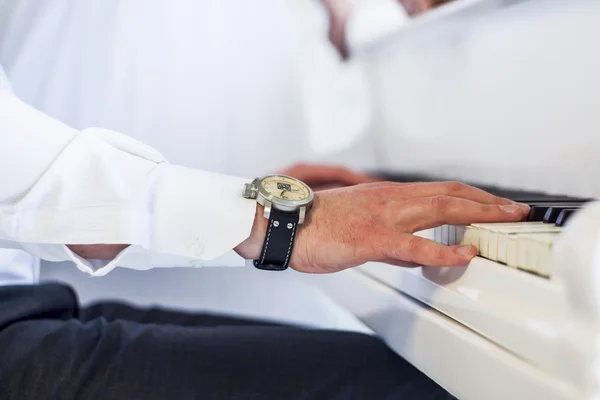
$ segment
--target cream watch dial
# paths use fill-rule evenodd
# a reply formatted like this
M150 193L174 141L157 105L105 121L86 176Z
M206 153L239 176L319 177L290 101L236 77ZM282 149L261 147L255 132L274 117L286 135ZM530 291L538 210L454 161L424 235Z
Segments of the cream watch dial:
M280 198L285 200L300 201L305 199L309 196L310 192L309 188L301 182L292 178L280 176L272 176L263 179L261 183L263 187L268 193L274 197Z

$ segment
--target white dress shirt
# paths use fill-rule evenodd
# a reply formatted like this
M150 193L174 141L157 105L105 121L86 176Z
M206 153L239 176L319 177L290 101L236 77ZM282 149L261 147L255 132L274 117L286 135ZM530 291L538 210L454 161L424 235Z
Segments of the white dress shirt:
M104 275L117 265L138 269L174 264L200 265L223 256L228 257L225 264L242 265L243 260L227 252L248 237L252 225L256 204L241 197L241 189L246 179L238 178L171 165L155 150L126 136L103 129L75 130L47 116L18 100L9 90L5 78L0 93L0 129L3 145L0 151L1 169L6 172L0 175L0 246L10 248L23 249L43 259L54 261L73 260L80 269L94 275ZM64 244L127 243L133 245L109 262L84 260L73 254Z
M7 69L16 96L10 93L9 79L3 76L0 97L0 133L10 145L0 149L4 171L17 171L0 178L0 246L20 248L49 261L73 260L79 268L93 275L104 275L117 265L138 269L174 265L243 265L243 260L230 250L248 235L256 205L240 197L243 179L172 166L155 149L114 131L87 127L101 126L125 133L161 149L161 154L176 155L179 164L250 176L295 161L287 150L293 147L295 159L309 158L313 150L328 151L340 149L360 136L368 122L368 106L360 66L341 63L326 39L327 18L318 3L302 0L287 2L268 0L254 1L151 2L144 6L116 1L46 2L11 0L0 3L0 61ZM130 243L134 244L110 262L79 259L63 245L67 243ZM364 20L382 20L371 11L352 23L360 27L357 42L370 34ZM209 142L195 134L199 124L214 134ZM177 140L165 141L164 133L168 128L178 132ZM137 25L155 22L159 29L153 34ZM35 280L35 259L25 276ZM282 102L283 91L297 94ZM233 138L226 132L246 132ZM199 23L204 29L185 29ZM191 150L182 155L182 147ZM139 19L125 18L135 14Z

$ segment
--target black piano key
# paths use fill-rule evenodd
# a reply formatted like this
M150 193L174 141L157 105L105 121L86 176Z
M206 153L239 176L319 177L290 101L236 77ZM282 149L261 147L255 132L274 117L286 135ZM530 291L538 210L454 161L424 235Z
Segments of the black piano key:
M594 200L595 199L580 198L558 194L549 194L541 192L479 184L470 182L465 182L497 196L506 198L532 206L541 203L548 206L568 206L573 203L580 205ZM372 171L372 174L386 180L398 182L421 182L444 181L453 180L443 177L439 177L413 172L403 173L399 173L395 171ZM547 209L543 211L536 211L536 213L543 213L540 215L535 214L536 221L542 221Z
M582 199L569 197L549 196L541 196L537 197L525 196L520 196L517 195L513 196L500 196L505 197L515 201L531 205L531 204L542 203L552 203L558 205L566 205L574 203L579 204L584 204L595 200L593 199Z
M577 209L580 207L558 206L553 206L549 208L548 208L544 216L543 221L545 223L550 223L554 224L562 211L568 209Z
M543 222L546 223L554 223L559 214L562 210L562 208L555 207L552 207L548 208L543 218Z
M561 211L557 218L555 222L557 226L564 226L571 217L578 209L575 209L571 208L569 209L565 209Z
M543 222L546 214L551 208L565 209L568 208L578 208L582 207L586 203L583 201L581 202L558 203L542 202L535 202L529 203L531 209L528 217L528 221Z
M529 213L528 217L528 221L536 222L540 222L543 221L547 211L551 208L551 205L531 205L530 213Z

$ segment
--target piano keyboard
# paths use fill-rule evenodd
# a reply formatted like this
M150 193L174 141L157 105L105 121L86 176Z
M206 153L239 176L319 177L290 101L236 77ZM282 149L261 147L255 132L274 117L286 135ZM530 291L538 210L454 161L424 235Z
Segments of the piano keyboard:
M529 272L545 278L550 278L552 274L550 267L553 244L571 217L582 207L593 200L559 195L553 195L544 193L509 189L482 185L473 185L495 195L530 205L531 209L527 222L511 223L479 223L468 226L453 226L445 225L434 229L433 240L441 244L450 245L466 244L473 245L478 249L478 255L489 260L503 264L510 267ZM385 172L377 174L387 180L401 182L436 181L441 179L425 175L389 173Z
M367 42L361 50L370 75L375 102L373 124L377 164L390 169L380 174L386 180L408 182L458 179L497 195L534 206L528 228L504 229L488 224L442 228L417 234L445 243L475 242L481 253L466 266L400 268L382 263L369 263L333 276L313 277L337 301L355 314L397 352L461 400L494 400L587 400L600 398L600 281L599 276L600 202L578 209L576 196L600 198L597 171L598 123L596 115L600 97L588 94L591 82L597 89L600 80L595 79L599 57L592 38L600 32L600 1L571 1L459 1L426 14L417 22L379 41ZM452 9L468 3L468 15L462 19ZM418 68L440 57L446 61L437 68ZM501 185L512 189L478 185L477 182ZM543 231L525 231L535 224ZM449 19L432 18L436 12ZM420 175L396 172L421 171ZM553 96L546 95L549 87L554 89ZM414 80L414 71L418 71L421 79Z
M315 278L324 289L376 332L394 349L415 365L426 366L426 374L442 379L449 389L471 387L474 380L467 378L457 383L471 365L470 375L493 376L491 381L484 380L483 387L493 384L494 388L465 398L561 399L584 398L561 393L567 376L578 380L582 371L587 371L587 350L579 355L580 344L587 336L593 341L597 331L590 332L589 316L598 310L595 297L590 297L594 268L588 263L594 253L594 240L585 239L586 228L581 225L582 219L570 220L574 214L588 213L590 221L600 221L600 204L588 207L585 200L576 205L554 200L543 213L533 206L529 221L501 224L474 224L470 226L443 226L417 234L444 243L468 243L477 245L481 254L464 267L432 267L400 268L382 263L370 263L329 278ZM519 382L512 396L506 394L507 382ZM558 236L564 239L560 251L551 251ZM464 359L459 373L455 374L452 366ZM573 232L582 237L573 247ZM440 370L440 360L453 360ZM565 220L560 227L557 220L562 213ZM492 368L482 372L483 365ZM477 344L477 339L483 339L485 343Z
M587 200L581 202L551 203L530 202L531 210L528 221L515 223L476 223L469 226L458 226L444 225L434 230L434 240L439 243L447 245L474 245L478 250L478 255L489 260L497 262L547 278L551 277L551 262L552 246L559 236L565 224Z

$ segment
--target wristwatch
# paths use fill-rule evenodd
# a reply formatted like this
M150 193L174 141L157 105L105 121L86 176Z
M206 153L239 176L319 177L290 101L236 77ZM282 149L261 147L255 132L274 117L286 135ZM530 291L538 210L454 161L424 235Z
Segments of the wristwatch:
M314 193L308 186L299 180L285 175L270 175L260 178L256 178L250 183L245 184L243 196L249 199L256 199L264 208L264 217L268 219L267 229L262 250L258 259L253 261L254 266L259 269L279 271L287 269L293 249L297 226L303 223L314 199Z

